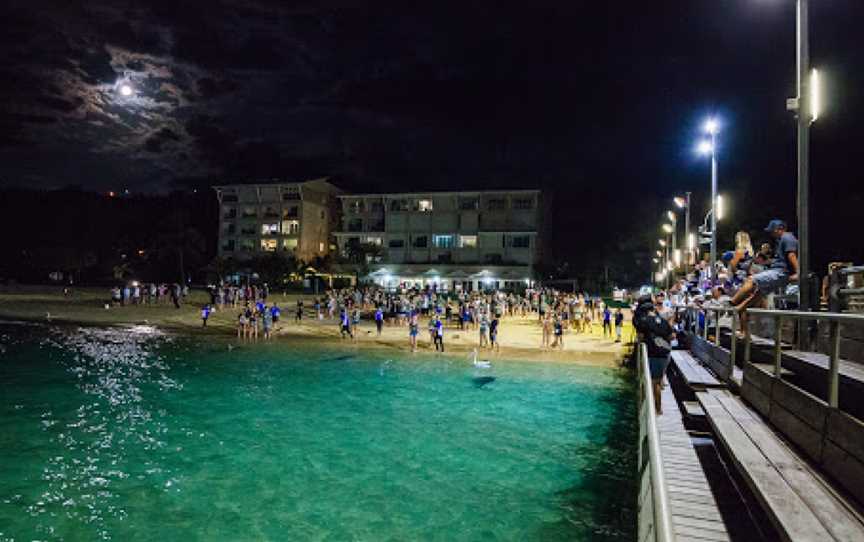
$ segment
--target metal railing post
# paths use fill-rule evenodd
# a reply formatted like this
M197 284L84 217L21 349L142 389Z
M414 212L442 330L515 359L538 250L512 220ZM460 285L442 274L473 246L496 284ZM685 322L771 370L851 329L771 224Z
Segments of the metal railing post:
M737 310L733 309L732 311L732 327L731 342L730 361L731 365L730 370L730 378L733 373L736 365L736 360L738 320L738 315Z
M835 321L829 322L830 334L830 365L828 385L828 402L830 407L837 408L839 404L839 364L840 334L839 330L840 326L839 322Z
M752 341L749 323L749 320L745 330L745 340L744 363L745 366L751 362L751 341Z
M715 314L715 335L714 342L715 346L720 346L720 316L721 314L720 309L713 309Z
M709 312L707 309L703 309L702 311L704 315L703 319L704 323L702 331L703 335L703 339L707 341L708 333L709 316Z
M774 356L774 376L781 379L782 363L781 339L780 337L782 329L782 317L776 315L775 322L775 327L774 329L775 333Z

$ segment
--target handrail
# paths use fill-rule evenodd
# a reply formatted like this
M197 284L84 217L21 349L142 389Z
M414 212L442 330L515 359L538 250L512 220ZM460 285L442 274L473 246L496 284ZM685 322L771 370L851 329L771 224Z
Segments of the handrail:
M833 408L839 408L839 374L840 324L864 324L864 315L828 312L784 311L761 309L748 309L748 313L760 316L767 316L775 319L774 356L774 376L780 379L782 358L780 343L780 334L783 318L789 318L795 320L821 320L829 322L829 329L831 350L829 354L828 391L828 405ZM750 339L749 326L746 336L745 364L750 362Z
M640 375L640 384L643 389L642 399L647 412L647 426L646 430L648 445L649 465L652 490L652 497L654 520L654 537L657 542L672 542L674 538L669 501L665 482L655 409L653 385L651 379L646 344L638 343L638 364Z

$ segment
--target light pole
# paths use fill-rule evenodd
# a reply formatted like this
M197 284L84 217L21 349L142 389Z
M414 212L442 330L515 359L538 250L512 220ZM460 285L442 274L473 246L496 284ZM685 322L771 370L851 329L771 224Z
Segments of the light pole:
M811 88L808 80L809 68L809 30L808 26L809 12L808 0L796 0L797 81L797 96L795 107L797 114L797 136L798 176L797 204L799 244L798 258L799 262L799 307L803 310L810 310L810 291L808 277L810 268L809 239L809 128L816 115L811 103ZM802 326L798 331L804 331ZM799 337L804 335L800 332Z
M710 135L710 140L705 140L700 143L697 149L703 155L710 153L711 159L711 232L710 255L709 277L713 278L715 273L714 268L717 253L716 242L717 237L716 226L717 218L716 214L717 194L717 163L716 142L719 125L715 119L711 118L706 121L704 125L704 131Z
M694 248L691 243L690 234L690 204L691 192L686 192L684 197L676 196L674 199L675 204L680 208L685 209L685 219L684 238L688 256L685 259L685 270L687 269L690 259L690 255Z
M677 215L672 211L667 211L667 216L671 223L672 231L670 232L672 236L671 244L672 250L673 255L677 253ZM678 262L676 262L677 267Z

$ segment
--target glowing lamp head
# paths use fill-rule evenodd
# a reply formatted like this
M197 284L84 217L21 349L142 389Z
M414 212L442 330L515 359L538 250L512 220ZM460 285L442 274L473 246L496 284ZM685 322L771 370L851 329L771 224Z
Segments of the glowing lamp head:
M655 251L655 252L658 257L662 257L663 253L659 250Z
M659 242L659 243L661 247L665 247L666 245L666 241L664 239L660 239Z
M712 118L707 120L704 125L704 131L711 135L716 135L719 130L719 125L716 120Z
M672 233L673 232L673 228L672 225L668 224L663 224L662 228L664 232L668 233Z
M697 146L697 152L702 155L708 155L712 153L714 149L714 147L710 141L701 141Z
M667 216L671 222L675 222L677 218L675 213L672 211L668 211L667 214Z
M685 208L687 203L685 198L678 196L674 198L674 203L680 208Z
M655 264L659 263L659 259L657 258L653 258L652 260Z

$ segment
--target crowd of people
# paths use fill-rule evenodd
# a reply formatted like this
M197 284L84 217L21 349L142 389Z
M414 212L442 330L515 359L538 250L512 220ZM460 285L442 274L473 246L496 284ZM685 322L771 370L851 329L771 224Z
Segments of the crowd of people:
M442 353L445 349L445 332L476 333L478 349L500 350L503 319L519 319L536 322L541 330L540 348L563 349L565 334L591 333L592 322L602 322L603 336L611 339L614 331L616 342L620 342L624 318L621 308L614 312L599 298L578 294L565 293L550 289L530 289L522 293L498 291L440 292L433 288L403 288L388 290L375 286L362 285L356 287L330 290L309 300L297 298L293 321L300 323L306 318L324 322L336 322L340 337L345 340L357 340L360 323L365 320L374 323L374 329L366 332L380 338L385 328L405 328L410 349L415 352L422 337L421 326L427 330L430 347ZM201 309L202 326L206 326L212 312L240 308L237 318L237 337L243 339L270 338L280 320L282 308L271 298L268 287L223 285L210 289L211 302Z
M121 286L114 286L110 292L112 306L152 305L172 303L176 308L180 308L183 301L189 294L189 286L182 286L177 283L170 284L166 283L152 283L142 284L134 281ZM67 295L65 289L63 295Z
M685 329L697 331L718 326L720 315L706 309L717 308L737 311L741 328L732 332L746 334L748 323L746 310L751 307L765 307L778 296L795 298L797 294L798 267L798 242L782 220L772 219L763 231L774 243L764 243L755 252L748 232L739 231L735 236L735 248L724 253L717 262L702 261L692 272L677 280L666 290L641 297L634 308L633 323L641 341L647 345L650 372L655 389L656 410L660 414L660 385L669 362L669 354L677 345L677 335Z

